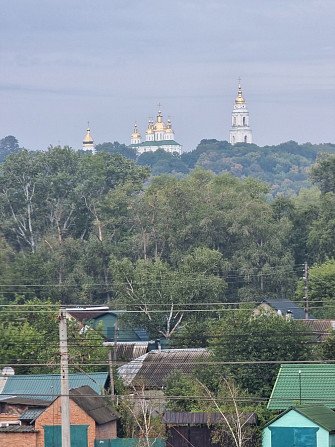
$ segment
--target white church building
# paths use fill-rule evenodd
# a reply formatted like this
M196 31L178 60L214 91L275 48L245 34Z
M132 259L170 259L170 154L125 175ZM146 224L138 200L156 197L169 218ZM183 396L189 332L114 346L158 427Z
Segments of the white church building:
M252 131L249 125L249 114L245 100L242 95L242 91L240 82L239 81L238 90L238 95L235 101L233 108L232 117L232 126L230 132L230 144L243 143L252 143Z
M145 137L145 141L142 142L140 132L139 134L137 124L135 124L134 131L131 137L131 142L130 147L134 148L139 155L145 152L154 151L158 149L163 149L166 151L171 153L176 152L181 155L182 151L182 146L175 141L175 136L170 119L167 120L167 124L164 123L162 113L159 107L156 124L153 120L149 119L148 126Z

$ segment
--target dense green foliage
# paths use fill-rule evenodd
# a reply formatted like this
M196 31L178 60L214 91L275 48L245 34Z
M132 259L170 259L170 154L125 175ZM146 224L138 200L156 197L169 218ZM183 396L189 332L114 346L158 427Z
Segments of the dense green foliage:
M1 164L10 153L16 153L20 151L19 143L18 143L17 139L13 136L6 136L0 140L0 162Z
M308 171L320 153L335 153L335 144L313 144L309 143L301 144L291 141L275 146L266 146L262 147L252 144L239 143L233 146L226 141L208 140L202 140L196 149L179 155L168 153L161 149L154 152L143 153L138 157L137 164L149 166L153 175L169 173L180 177L191 172L195 167L200 166L217 174L229 172L238 178L254 177L270 184L270 192L273 197L279 194L291 195L299 193L301 188L309 187ZM321 179L326 166L331 170L334 158L330 158L325 155L320 166ZM97 147L101 148L118 145L118 143L105 143ZM321 190L327 188L326 183L334 179L329 178L321 181L326 185L320 185ZM133 154L127 155L123 146L120 153L134 160ZM313 182L318 183L318 172L314 170Z
M271 199L269 186L246 171L239 178L231 173L204 169L198 159L205 160L215 146L221 152L233 150L227 143L201 142L199 152L180 157L164 153L165 161L176 160L194 169L179 176L165 174L152 177L148 168L120 155L114 147L108 152L102 149L95 155L74 151L67 147L50 147L47 152L12 151L0 166L0 296L2 305L41 303L53 311L59 302L67 304L108 304L112 307L129 311L124 314L135 326L148 330L151 337L171 339L179 347L210 347L216 359L256 361L306 359L313 355L323 358L332 353L332 343L319 354L300 342L304 335L291 323L276 317L251 318L242 312L237 314L227 310L252 306L266 297L302 298L303 262L308 261L310 268L310 312L318 316L335 317L334 295L335 195L333 155L321 156L312 169L311 178L315 186L291 197L281 196ZM57 322L41 314L33 321L34 312L20 320L14 308L1 311L0 336L7 341L0 353L1 363L23 363L33 359L37 363L57 362ZM216 377L224 371L246 392L252 395L267 396L279 365L250 367L242 364L237 366L218 365L207 386L214 391L220 388ZM101 337L90 331L80 335L77 328L71 328L72 358L80 363L88 359L105 359L107 353L101 347ZM283 160L288 152L298 157L302 148L306 157L313 163L317 151L315 146L286 144L282 148ZM235 146L243 160L261 160L247 151L256 147ZM155 153L142 158L143 165L148 164ZM92 346L99 346L92 358ZM51 370L42 365L38 371ZM37 370L22 367L24 372Z

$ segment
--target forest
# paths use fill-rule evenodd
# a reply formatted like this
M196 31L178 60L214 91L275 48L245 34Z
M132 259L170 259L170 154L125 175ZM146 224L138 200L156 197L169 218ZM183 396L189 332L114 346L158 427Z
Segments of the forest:
M0 168L0 305L1 363L23 362L33 358L44 366L20 367L19 372L29 373L50 371L57 362L57 325L54 316L59 305L109 305L111 309L126 310L133 325L148 331L150 337L170 340L173 347L209 347L216 359L286 360L326 359L334 356L334 336L321 346L314 346L308 332L277 316L250 319L250 311L265 298L289 298L304 306L304 263L309 267L309 310L316 318L335 318L335 155L310 149L310 168L302 187L294 194L270 194L274 186L247 171L244 176L234 176L232 172L217 172L220 166L210 149L199 156L203 162L198 164L196 154L186 153L183 158L190 160L188 170L182 175L161 174L153 175L150 164L121 155L122 151L100 150L94 155L66 147L49 147L45 152L20 149L18 145L4 156ZM203 374L203 382L212 390L223 392L216 378L227 374L245 395L265 399L269 394L279 367L241 365L238 369L217 364L214 375ZM92 352L86 338L98 337L97 346L101 346L102 337L89 333L80 335L71 327L71 356L79 362L89 359L103 359L106 355L101 347ZM166 392L176 395L194 395L200 392L198 383L171 376ZM175 410L201 409L201 403L186 399L170 405ZM254 161L258 158L241 146L236 150L241 158ZM218 147L226 143L205 141L200 146ZM295 153L296 159L307 158L307 144L301 154ZM41 315L31 311L42 307L48 313ZM268 149L268 159L280 156ZM148 160L159 155L148 153Z

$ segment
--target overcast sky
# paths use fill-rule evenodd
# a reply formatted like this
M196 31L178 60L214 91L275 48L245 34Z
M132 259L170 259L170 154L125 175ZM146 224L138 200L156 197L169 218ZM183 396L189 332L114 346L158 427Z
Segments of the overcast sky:
M242 79L242 90L249 110L254 142L259 145L276 144L290 140L318 143L335 141L335 0L39 0L9 0L1 2L0 49L0 139L9 134L16 136L21 146L31 149L45 149L50 145L69 145L77 149L81 147L88 120L96 144L111 141L129 144L135 120L143 137L150 117L156 118L159 101L165 121L170 115L177 140L187 150L192 150L203 138L228 140L232 108L237 92L238 76Z

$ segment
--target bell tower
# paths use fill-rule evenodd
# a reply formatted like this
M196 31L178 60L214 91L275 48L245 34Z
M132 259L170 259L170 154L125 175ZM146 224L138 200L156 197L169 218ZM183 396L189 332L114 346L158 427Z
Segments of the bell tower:
M233 108L232 117L232 126L230 132L230 144L234 145L234 144L242 142L247 143L252 143L252 131L249 125L249 112L248 112L245 100L242 95L241 83L239 78L238 91L238 95L235 101Z

